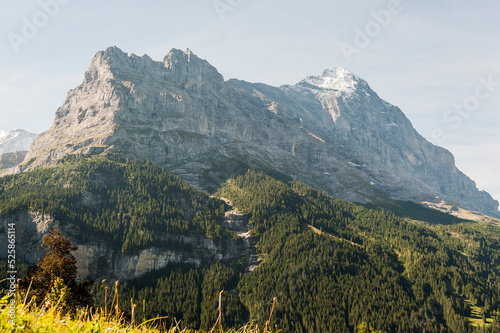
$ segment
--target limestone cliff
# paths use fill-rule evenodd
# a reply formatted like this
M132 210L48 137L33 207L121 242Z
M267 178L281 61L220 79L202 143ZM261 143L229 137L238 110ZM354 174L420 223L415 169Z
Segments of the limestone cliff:
M205 237L170 235L170 239L181 243L190 245L190 250L170 250L154 248L148 248L132 253L125 254L103 242L78 243L79 230L72 224L61 226L59 222L49 215L44 215L36 211L22 211L6 216L0 217L0 248L7 248L8 243L7 232L8 224L14 224L16 231L16 248L17 260L33 264L43 257L46 249L42 242L42 238L48 231L50 227L57 227L67 236L72 238L74 245L78 246L75 256L77 260L78 274L80 278L88 278L96 280L104 278L129 279L139 277L150 271L160 269L171 263L179 263L200 265L211 260L225 260L239 258L250 258L248 238L232 240L214 240ZM247 221L244 221L244 228L248 229ZM230 222L225 225L231 228Z
M365 202L381 197L427 201L437 197L450 203L499 217L498 204L488 193L478 191L474 182L456 168L452 154L444 149L433 145L419 135L400 109L381 99L364 80L341 68L328 69L320 76L311 76L292 86L275 87L234 80L225 81L215 68L189 51L172 50L162 61L154 61L147 56L128 55L114 46L95 55L81 85L70 91L65 102L57 111L52 127L36 139L21 166L11 172L29 170L39 165L55 162L67 154L115 154L125 157L149 160L163 166L198 188L212 190L230 175L252 167L285 177L295 178L346 200Z

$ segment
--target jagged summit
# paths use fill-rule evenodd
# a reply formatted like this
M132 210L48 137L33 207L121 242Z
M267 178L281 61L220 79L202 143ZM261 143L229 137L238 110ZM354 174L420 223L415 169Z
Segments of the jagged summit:
M218 85L224 81L223 76L217 71L218 70L205 60L198 57L189 49L182 51L178 49L173 49L163 58L164 67L172 72L172 81L182 82L188 85L193 85L198 88L203 84L209 83Z
M327 69L321 76L310 76L293 86L275 87L236 80L225 81L214 67L188 50L172 49L161 62L146 56L129 55L116 47L111 47L95 55L81 85L70 91L65 102L57 111L53 126L36 138L22 165L13 171L29 170L39 165L55 163L68 154L83 155L113 155L151 161L166 168L195 187L210 191L216 188L231 175L243 172L250 168L269 171L300 180L349 201L366 202L381 196L422 202L437 197L462 207L498 216L498 202L476 188L475 183L456 168L452 154L444 149L434 146L418 134L402 111L379 98L363 79L342 68Z
M96 53L85 76L85 82L90 82L94 80L120 80L127 81L131 76L147 78L154 81L167 80L177 85L198 89L202 86L202 83L209 83L217 85L224 81L222 75L211 65L205 60L198 57L190 50L182 51L178 49L173 49L164 57L163 61L155 61L147 55L139 56L132 54L129 55L117 47L113 46Z
M193 61L200 61L201 59L196 56L189 48L184 51L177 49L173 48L164 58L163 60L165 64L165 67L170 68L177 62L191 62L191 57L193 57Z

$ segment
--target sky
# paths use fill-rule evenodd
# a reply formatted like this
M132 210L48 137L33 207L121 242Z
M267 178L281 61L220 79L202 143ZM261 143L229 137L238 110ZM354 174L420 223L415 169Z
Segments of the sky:
M341 66L361 77L385 100L401 108L422 136L434 143L448 149L454 154L458 168L474 180L480 190L485 190L500 201L500 19L500 2L496 0L469 1L465 0L227 0L107 0L34 0L12 1L0 0L0 129L7 130L21 128L38 134L50 128L57 108L62 105L68 91L80 84L94 54L110 46L117 46L126 52L141 55L146 54L159 61L173 48L189 49L215 66L226 79L234 78L273 85L294 84L311 75L319 75L327 68Z

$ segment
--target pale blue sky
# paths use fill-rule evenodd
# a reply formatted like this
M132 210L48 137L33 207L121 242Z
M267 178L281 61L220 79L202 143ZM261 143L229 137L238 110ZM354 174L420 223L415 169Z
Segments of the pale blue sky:
M63 102L68 90L80 84L92 57L98 51L114 45L129 53L149 55L159 61L172 48L189 49L216 67L226 79L233 78L276 85L293 84L307 76L321 74L325 68L343 66L365 79L382 98L402 109L423 136L451 150L456 158L458 167L477 182L478 186L500 199L500 19L500 1L486 0L476 2L461 0L369 0L172 0L150 1L114 0L107 1L85 0L36 0L10 1L0 0L2 10L0 14L0 129L22 128L34 132L42 132L50 127L55 111ZM357 48L349 60L340 49L347 44ZM468 108L459 112L453 110L454 104L465 104ZM30 31L25 25L38 23L38 31ZM478 90L482 99L475 98ZM368 36L360 37L359 30ZM390 17L379 14L390 12Z

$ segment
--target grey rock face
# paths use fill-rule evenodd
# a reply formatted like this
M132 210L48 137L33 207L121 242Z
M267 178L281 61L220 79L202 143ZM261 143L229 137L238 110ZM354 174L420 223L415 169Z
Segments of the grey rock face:
M298 179L346 200L366 202L381 196L418 201L429 200L438 196L450 203L498 217L498 204L488 193L478 191L474 182L456 168L452 154L445 149L435 146L419 135L400 109L379 98L364 80L341 68L327 69L322 76L311 76L292 86L275 87L234 80L225 81L215 68L189 51L172 50L161 63L146 56L129 55L114 47L97 53L93 59L82 84L69 92L67 99L57 111L52 127L36 139L21 167L14 171L28 170L36 166L54 162L68 154L115 154L119 156L150 160L165 167L192 185L205 190L212 190L230 175L252 167Z
M7 216L0 217L0 247L6 249L9 243L7 230L9 229L9 225L15 225L16 252L17 260L21 259L23 261L34 263L43 257L44 249L42 242L43 235L47 233L50 227L58 225L51 216L43 215L39 212L33 211L23 211ZM2 257L6 257L5 253Z
M74 254L77 260L78 274L80 278L88 278L98 280L104 278L131 279L142 276L149 271L160 269L171 263L185 263L197 265L201 265L202 261L233 259L247 256L247 248L243 240L215 240L203 237L188 237L176 235L168 235L170 240L191 245L192 250L169 250L154 248L147 248L133 254L126 254L111 248L106 244L98 243L91 243L81 244L77 242L79 230L71 224L62 226L51 215L43 215L39 212L33 211L22 211L11 215L0 217L0 247L7 249L8 241L7 232L9 224L15 224L16 234L16 252L18 259L32 264L38 262L44 255L46 249L42 242L43 236L48 233L50 227L57 227L66 235L71 237L78 248Z
M0 170L14 167L15 166L23 161L27 153L27 151L18 151L16 152L6 153L0 155Z

